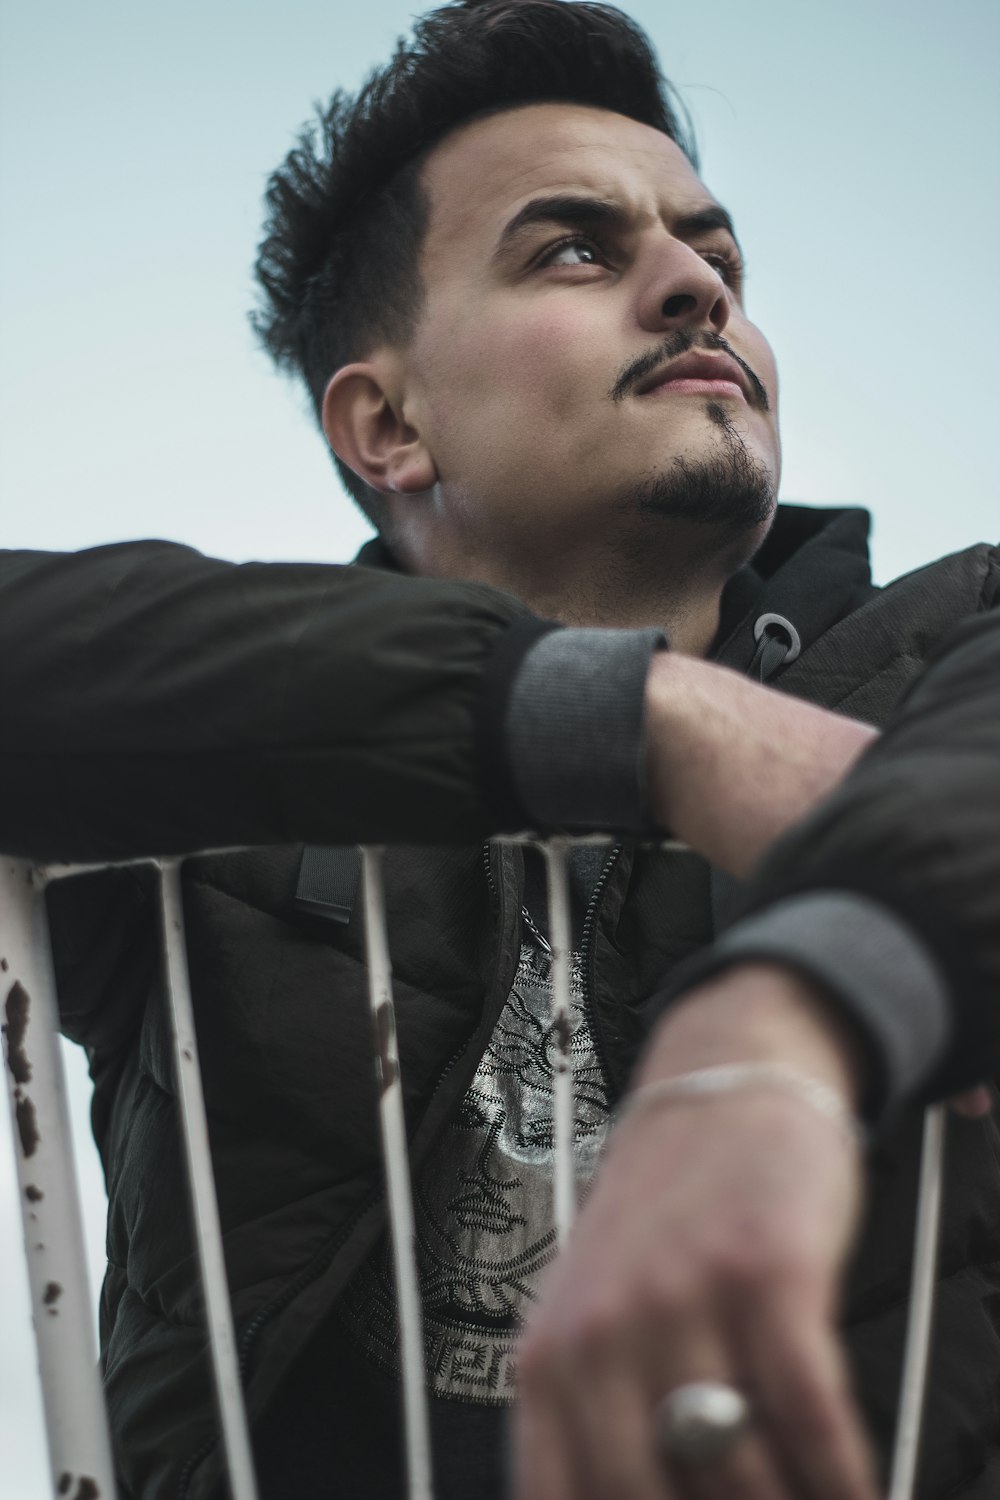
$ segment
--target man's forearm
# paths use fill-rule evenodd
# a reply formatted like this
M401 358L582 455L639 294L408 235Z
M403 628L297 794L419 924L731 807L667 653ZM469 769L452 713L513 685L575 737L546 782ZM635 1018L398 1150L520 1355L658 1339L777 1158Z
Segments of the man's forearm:
M729 874L745 877L771 846L835 788L878 734L872 727L751 682L728 669L674 653L659 653L652 661L646 689L647 726L646 772L651 808L657 821Z
M870 757L773 853L747 891L746 916L723 940L726 963L773 958L790 961L837 997L868 1033L884 1060L884 1104L921 1089L940 1097L967 1087L996 1070L1000 1056L1000 1022L995 1001L1000 970L1000 829L1000 613L994 611L965 626L913 689Z

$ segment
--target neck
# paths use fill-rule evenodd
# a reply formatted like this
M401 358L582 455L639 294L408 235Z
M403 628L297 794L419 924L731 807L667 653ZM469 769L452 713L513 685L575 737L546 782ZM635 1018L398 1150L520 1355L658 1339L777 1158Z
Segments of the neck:
M436 537L434 547L426 545L428 535L393 536L392 546L407 570L418 574L483 582L516 596L541 618L557 620L567 625L621 628L654 625L665 629L675 650L704 658L718 630L721 595L726 582L752 555L760 536L712 536L707 526L674 522L667 546L663 533L592 549L555 537L538 538L536 544L515 549L493 548L487 553L458 546L454 540Z

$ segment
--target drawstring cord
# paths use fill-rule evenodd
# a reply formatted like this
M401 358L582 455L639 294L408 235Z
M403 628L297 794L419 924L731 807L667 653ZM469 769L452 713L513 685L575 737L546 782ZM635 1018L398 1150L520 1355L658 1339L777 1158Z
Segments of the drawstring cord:
M783 616L773 613L768 613L758 617L754 625L754 638L756 642L756 649L747 670L747 675L763 683L767 681L783 666L789 664L799 656L801 649L801 640L795 627Z

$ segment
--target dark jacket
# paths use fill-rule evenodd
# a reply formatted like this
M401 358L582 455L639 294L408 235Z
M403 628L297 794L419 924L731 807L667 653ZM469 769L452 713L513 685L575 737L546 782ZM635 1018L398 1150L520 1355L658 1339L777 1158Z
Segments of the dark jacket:
M12 554L0 572L0 635L17 620L22 650L0 667L9 728L0 770L0 844L15 852L91 858L239 843L277 847L189 861L184 885L191 969L230 1283L251 1418L263 1411L290 1363L384 1227L361 925L331 923L295 901L303 838L316 844L387 840L386 883L411 1160L419 1167L470 1080L513 978L519 943L522 870L518 854L480 843L502 824L481 770L476 717L486 675L526 612L496 591L357 569L227 566L165 544L142 544L68 559ZM187 1223L167 1025L159 990L155 912L142 874L118 870L52 887L51 908L65 1030L88 1047L95 1083L94 1125L109 1185L109 1267L101 1301L101 1347L124 1494L149 1500L213 1494L220 1474L197 1281ZM862 514L789 511L749 574L733 582L716 656L744 669L754 656L753 621L770 611L794 620L803 651L775 680L780 688L882 723L942 636L996 597L996 555L988 546L968 550L878 592L868 582ZM1000 1344L993 1314L1000 1295L1000 1138L991 1122L953 1128L939 1333L922 1495L987 1500L1000 1476ZM607 865L584 927L585 974L595 1040L614 1094L623 1088L663 975L712 939L712 875L700 857L625 844ZM863 1404L883 1450L892 1429L913 1212L917 1123L906 1117L872 1155L873 1204L845 1304L845 1324Z

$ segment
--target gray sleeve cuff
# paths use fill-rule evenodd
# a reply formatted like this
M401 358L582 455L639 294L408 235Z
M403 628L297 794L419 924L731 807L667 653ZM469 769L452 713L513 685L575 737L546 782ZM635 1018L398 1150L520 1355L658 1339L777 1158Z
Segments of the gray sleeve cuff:
M520 664L510 692L505 725L509 763L516 790L536 827L612 831L643 833L651 830L644 785L644 713L646 680L652 654L668 645L664 632L656 628L634 629L567 628L548 633L531 646Z
M739 922L717 941L696 977L743 960L764 959L788 963L821 985L840 1006L859 1031L874 1067L873 1094L865 1113L876 1116L917 1092L943 1055L950 1039L950 1008L945 980L927 949L910 928L888 908L870 899L838 890L812 892L780 902Z

